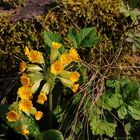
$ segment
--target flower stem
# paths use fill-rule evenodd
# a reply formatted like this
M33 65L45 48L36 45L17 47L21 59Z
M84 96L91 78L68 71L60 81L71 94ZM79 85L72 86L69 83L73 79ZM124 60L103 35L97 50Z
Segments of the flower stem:
M53 108L52 99L52 91L48 94L48 98L49 110L49 123L48 121L49 125L49 129L52 129L53 125L52 127L52 112Z

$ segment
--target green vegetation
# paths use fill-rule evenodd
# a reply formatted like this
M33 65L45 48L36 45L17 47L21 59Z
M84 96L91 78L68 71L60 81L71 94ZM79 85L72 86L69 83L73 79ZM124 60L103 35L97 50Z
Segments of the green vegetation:
M22 114L25 119L25 123L29 125L30 130L30 134L25 136L20 135L21 133L17 130L15 135L19 135L22 137L20 138L40 140L50 139L83 140L94 140L106 140L115 139L119 140L124 139L139 139L140 137L139 131L140 127L140 41L140 34L139 23L140 21L139 0L114 0L60 0L53 3L53 7L48 10L45 16L36 16L32 21L28 20L23 20L12 22L7 20L7 16L0 17L0 57L1 61L0 68L0 72L4 77L12 71L19 72L19 63L24 60L28 66L26 71L27 77L31 78L32 82L32 91L35 93L32 99L33 105L44 113L43 120L36 122L33 116L33 111L30 116L29 114L24 112ZM55 61L60 60L60 56L65 53L68 53L71 48L73 48L79 53L79 62L75 61L65 67L66 73L53 75L50 71L50 67ZM15 124L18 126L19 124L13 123L8 122L5 115L8 111L7 103L9 103L8 99L5 105L0 106L2 126L2 130L6 131L11 131L11 128L15 130ZM26 47L30 50L36 50L41 52L45 62L32 65L29 55L24 55ZM78 90L72 92L73 88L72 87L73 83L68 78L69 72L78 71L80 75L78 83L80 85ZM37 105L36 99L41 90L47 92L48 100L44 106ZM59 50L51 48L53 42L63 44ZM19 83L14 87L15 89L16 93L20 85ZM50 90L49 82L54 83ZM18 97L16 101L20 101ZM15 4L12 1L11 5ZM15 5L20 5L19 3Z

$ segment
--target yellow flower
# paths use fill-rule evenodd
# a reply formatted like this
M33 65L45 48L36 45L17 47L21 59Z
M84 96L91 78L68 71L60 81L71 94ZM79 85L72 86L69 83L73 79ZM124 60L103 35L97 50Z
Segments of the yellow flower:
M70 80L73 82L77 82L79 79L80 75L76 70L75 72L71 72L70 75Z
M71 61L72 60L69 54L70 53L65 53L61 55L60 58L60 62L65 65L65 64L69 64Z
M23 60L20 64L20 72L24 72L26 69L26 64Z
M35 118L36 120L40 120L43 115L44 114L40 111L36 111L35 114Z
M37 102L38 103L43 105L44 103L47 99L47 97L45 93L43 92L41 92L38 97Z
M26 46L24 50L24 54L28 56L29 54L29 48Z
M58 61L54 62L51 66L51 73L55 74L56 75L60 74L63 70L64 70L63 65L60 61Z
M30 79L26 76L28 75L24 74L20 77L20 81L23 86L29 86L30 84Z
M13 122L19 120L20 117L18 113L13 110L11 112L10 110L7 114L7 115L6 119L10 122Z
M24 135L24 136L29 134L29 130L25 129L23 129L22 131L21 129L21 134Z
M21 99L31 99L32 98L32 94L31 87L23 86L18 89L18 94Z
M70 57L71 57L73 61L77 62L79 60L79 56L77 52L74 48L71 48L69 54L70 52Z
M52 46L54 49L58 49L63 45L60 43L56 42L52 42Z
M19 109L26 113L30 112L32 110L33 106L32 102L31 101L27 99L24 99L20 101L19 104Z
M44 62L44 60L41 52L33 50L31 50L28 55L29 60L33 63L39 63L40 64Z
M79 84L76 84L72 85L72 90L74 93L78 90Z

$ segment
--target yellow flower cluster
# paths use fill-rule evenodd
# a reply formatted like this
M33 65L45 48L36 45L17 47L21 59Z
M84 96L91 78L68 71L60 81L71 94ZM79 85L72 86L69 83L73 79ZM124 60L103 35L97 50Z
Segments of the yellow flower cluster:
M65 83L67 80L67 84L70 88L71 86L72 91L75 92L76 92L79 86L79 84L75 84L75 82L78 82L80 75L77 71L73 72L69 72L71 73L67 75L70 75L67 77L66 74L67 72L68 74L68 72L64 70L66 66L67 67L71 62L75 61L73 62L78 62L79 58L79 56L77 52L74 48L72 48L69 50L69 54L68 52L65 52L59 56L58 60L57 60L53 63L51 65L51 73L52 73L56 76L61 75L63 79L63 81L66 81L62 83ZM60 45L60 43L54 42L53 42L52 45L53 48L58 49L63 45ZM68 79L65 79L63 78L67 78ZM68 81L69 80L71 81Z
M24 74L20 77L20 79L22 86L19 88L17 93L18 95L21 99L19 102L19 110L23 111L25 113L29 113L33 108L32 101L29 99L32 99L33 95L32 94L31 88L30 84L31 86L30 79L26 76L28 75Z
M13 104L10 106L14 106L14 110L13 107L9 108L10 111L6 114L6 118L9 122L13 122L18 123L19 121L21 124L24 119L23 113L25 113L29 115L34 115L34 116L36 120L40 120L42 118L43 114L41 111L37 111L36 108L33 107L33 104L31 99L33 98L32 90L31 88L32 84L30 78L24 73L28 67L26 63L22 61L20 64L20 71L22 74L20 78L20 81L22 86L18 88L17 95L18 95L18 99L15 106L13 102ZM42 63L43 61L41 57L42 57L42 54L39 52L31 50L29 53L29 51L26 47L25 53L29 59L32 63ZM28 135L30 133L28 129L28 125L24 128L20 126L20 128L18 128L18 131L23 135ZM37 101L38 102L42 104L47 100L47 98L44 94L40 94L40 95ZM44 97L44 98L42 97L43 95ZM17 130L16 127L15 129Z
M20 71L22 74L20 78L21 85L22 86L18 88L17 95L18 95L17 100L9 109L10 110L6 115L6 119L10 122L15 123L17 122L21 124L25 117L24 114L29 115L33 115L36 120L40 120L42 118L43 114L41 111L37 111L37 110L33 105L32 101L33 97L33 95L40 85L40 82L46 78L48 80L42 87L41 91L38 96L36 102L39 104L43 105L47 99L47 95L52 87L51 86L55 83L55 79L58 78L60 79L62 83L68 87L70 87L74 93L76 92L79 86L78 81L80 77L80 74L76 71L67 71L66 68L69 69L69 65L73 62L78 62L79 58L77 51L73 48L70 49L69 52L65 52L62 54L60 54L59 49L61 48L62 44L57 42L52 42L52 45L50 59L51 67L50 65L50 70L46 71L45 71L44 67L45 65L43 56L41 52L30 49L27 47L25 47L24 52L30 62L30 63L34 63L36 64L26 64L23 60L20 64ZM22 135L26 135L30 134L28 127L28 124L22 126L14 129L19 130ZM44 64L42 65L39 64ZM45 78L43 77L46 76Z

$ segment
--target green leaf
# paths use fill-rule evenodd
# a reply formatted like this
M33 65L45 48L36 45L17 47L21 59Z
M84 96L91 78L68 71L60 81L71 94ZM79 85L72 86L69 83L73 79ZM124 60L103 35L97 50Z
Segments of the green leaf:
M82 96L82 94L78 93L80 94L76 94L73 98L72 103L74 105L78 104L81 100Z
M100 42L100 38L97 36L96 35L96 31L94 27L92 30L89 29L81 31L81 33L79 33L79 37L77 38L80 38L81 36L81 39L83 34L85 34L85 35L81 41L82 42L78 42L80 43L79 46L80 47L91 47L96 45L98 45L96 44Z
M140 48L140 40L139 39L135 39L133 43L133 44L136 48Z
M22 133L18 130L16 129L19 128L20 130L24 127L22 126L26 126L28 129L30 133L29 132L29 136L34 137L38 135L40 133L38 125L34 119L31 115L23 114L25 113L20 112L20 114L22 118L22 119L17 120L16 122L9 122L5 119L6 122L9 127L10 127L18 133Z
M114 123L104 122L104 128L106 135L111 136L109 137L113 137L114 133L115 133L115 129L117 125Z
M128 105L128 112L132 117L133 118L136 120L140 120L140 108L136 108L132 106Z
M83 123L81 122L76 123L78 124L73 124L72 126L72 130L74 134L78 134L83 127Z
M140 33L138 32L137 31L134 35L136 36L134 37L138 37L140 40Z
M68 33L68 38L72 41L73 45L74 48L87 47L91 47L97 44L98 42L99 44L100 39L101 38L97 37L96 32L96 28L94 27L90 27L81 29L80 30L79 32L75 32L77 31L73 29L69 31L71 32Z
M136 108L140 108L140 102L139 98L137 99L135 99L129 102L130 105Z
M85 83L87 79L87 68L83 66L81 66L80 69L79 69L82 75L82 83Z
M64 140L64 138L61 132L57 130L53 129L52 129L45 131L41 132L38 136L36 136L34 140Z
M115 133L115 129L117 125L115 123L111 123L101 119L99 116L93 116L91 120L90 121L90 127L92 131L93 135L101 135L105 134L109 136L109 137L113 137L114 133Z
M28 127L30 134L30 136L34 137L38 135L40 132L38 125L32 116L30 115L31 116L26 116L26 119Z
M124 105L120 107L117 111L118 115L120 119L124 119L128 112L127 111L126 107Z
M138 17L140 15L140 11L139 10L135 8L136 9L134 9L130 12L130 16L132 20L134 23L138 23L137 15Z
M68 38L72 41L73 45L74 48L78 48L77 44L76 35L77 33L75 29L73 27L68 33Z
M106 86L109 87L113 88L116 87L115 80L107 80L106 82Z
M53 32L44 31L44 40L45 44L47 44L50 48L52 46L52 42L60 42L58 43L62 42L62 38L61 35L52 33Z
M122 99L122 96L119 94L113 94L110 99L108 103L112 108L118 108L120 106L124 103Z
M119 9L120 13L124 14L125 18L126 17L130 16L130 13L126 6L126 5L123 4L125 3L121 3L121 5Z
M60 105L56 105L58 106L53 110L54 117L55 116L57 119L58 124L60 122L62 122L63 118L63 114L62 116L63 111Z

